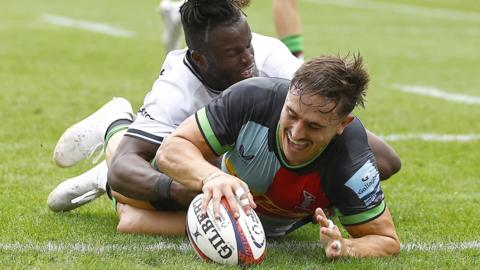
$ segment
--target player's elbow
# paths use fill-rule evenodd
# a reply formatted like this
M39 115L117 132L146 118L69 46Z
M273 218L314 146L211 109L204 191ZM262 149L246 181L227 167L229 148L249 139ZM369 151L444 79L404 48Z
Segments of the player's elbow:
M382 255L386 256L395 256L399 254L401 250L401 246L399 238L395 235L396 236L391 236L389 237L384 250L385 254Z
M156 153L155 157L157 164L161 169L162 167L162 171L166 172L171 166L176 165L174 164L176 163L171 161L171 157L175 155L175 153L176 152L172 153L171 141L173 136L163 141Z
M378 163L380 174L381 179L384 180L388 179L395 174L400 171L402 165L401 162L400 157L393 151L391 151L386 159L382 160L379 160Z

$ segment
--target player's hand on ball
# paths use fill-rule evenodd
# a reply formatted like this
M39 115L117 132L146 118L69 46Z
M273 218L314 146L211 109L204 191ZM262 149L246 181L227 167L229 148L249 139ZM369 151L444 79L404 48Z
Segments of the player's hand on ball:
M225 197L236 219L240 216L237 206L237 199L244 211L248 216L251 208L255 208L256 206L253 200L253 196L250 192L247 184L238 178L224 173L218 173L206 180L203 184L202 191L204 195L201 208L201 212L205 215L209 201L212 200L214 215L216 218L220 218L220 202L222 197Z
M315 214L316 220L320 226L320 242L325 251L327 258L333 259L343 256L343 248L345 245L345 241L342 236L340 231L336 225L329 219L327 218L325 214L321 208L316 208Z

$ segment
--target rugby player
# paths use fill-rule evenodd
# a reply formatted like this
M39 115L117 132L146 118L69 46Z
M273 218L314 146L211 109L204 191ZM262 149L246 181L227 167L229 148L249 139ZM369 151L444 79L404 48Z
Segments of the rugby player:
M296 5L296 0L272 0L272 11L275 28L278 38L285 44L294 56L303 61L303 52L304 48L303 41L303 37L301 31L301 24ZM175 1L169 0L163 0L159 2L158 11L160 13L164 25L162 37L162 41L167 52L180 48L181 24L179 9L184 2L180 0ZM237 3L238 6L243 7L248 6L250 2L249 0L231 0Z
M219 97L184 121L173 134L164 140L156 155L157 163L165 173L188 188L204 193L201 212L205 213L207 204L212 200L215 216L219 217L219 204L222 197L226 198L235 216L238 216L237 198L247 213L253 207L261 220L267 236L282 236L298 228L314 217L319 224L320 241L328 258L347 257L388 256L398 254L400 250L400 243L380 185L380 178L374 155L368 144L367 132L359 119L351 113L357 105L363 106L369 75L363 67L361 55L356 55L351 59L326 56L315 58L302 65L291 81L277 78L252 78L233 85ZM344 239L339 230L325 214L324 209L333 208L343 226L352 238ZM223 155L221 169L210 164L207 160Z
M167 55L159 76L146 98L134 121L130 104L124 98L116 98L84 120L74 125L64 133L55 147L54 158L59 166L72 166L89 156L97 145L106 145L106 159L109 164L103 162L81 175L64 181L51 192L47 201L48 206L55 212L71 210L91 201L112 188L114 198L118 200L117 208L120 220L117 230L121 232L136 232L160 234L184 234L184 229L177 226L177 220L184 220L184 214L176 215L173 211L185 208L197 191L189 192L180 184L172 180L157 170L156 163L151 163L160 144L182 121L206 104L228 87L237 82L254 76L275 77L290 79L301 64L280 41L250 32L248 24L240 9L230 1L220 0L209 0L198 6L195 1L188 1L181 7L181 15L188 49L173 51ZM385 179L399 170L399 159L390 147L374 135L370 134L372 148L379 151L377 159L385 161L382 172ZM159 226L156 219L162 219L166 214L174 226L166 224ZM106 186L107 170L109 184Z

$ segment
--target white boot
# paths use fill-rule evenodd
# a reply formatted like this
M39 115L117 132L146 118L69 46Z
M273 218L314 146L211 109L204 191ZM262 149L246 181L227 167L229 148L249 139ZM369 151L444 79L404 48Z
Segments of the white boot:
M66 130L60 138L55 147L53 157L56 164L61 167L69 167L74 165L81 161L90 157L97 151L102 150L104 142L104 137L107 129L112 122L119 119L128 119L133 120L133 113L131 105L125 98L114 98L94 113L83 120L75 124Z
M68 211L72 210L85 204L90 202L104 194L106 191L107 175L108 169L106 161L103 161L88 171L78 176L65 180L54 189L49 195L47 200L47 204L50 209L55 212Z
M164 26L162 37L162 41L165 49L167 53L170 51L175 50L180 48L180 38L182 30L181 18L179 10L181 5L183 4L183 1L178 1L162 0L159 4L158 11L161 15Z

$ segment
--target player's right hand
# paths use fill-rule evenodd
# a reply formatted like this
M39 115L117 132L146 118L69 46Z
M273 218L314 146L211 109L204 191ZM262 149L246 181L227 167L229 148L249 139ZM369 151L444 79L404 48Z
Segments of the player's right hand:
M240 216L238 206L237 199L246 214L250 214L250 209L257 207L254 202L252 194L250 192L247 184L238 178L221 172L221 175L203 183L202 191L204 194L201 209L202 214L206 214L207 206L211 199L212 200L214 215L216 218L220 218L220 202L223 196L225 197L236 219Z

